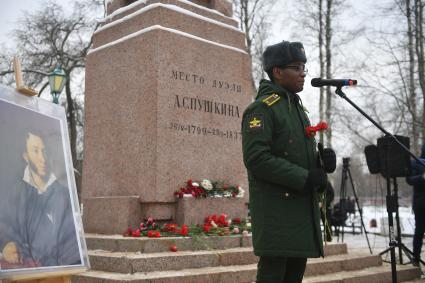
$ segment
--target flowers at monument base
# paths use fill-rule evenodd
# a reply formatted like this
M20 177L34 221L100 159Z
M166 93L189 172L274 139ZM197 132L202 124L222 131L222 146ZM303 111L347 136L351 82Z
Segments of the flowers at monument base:
M221 236L235 234L240 234L247 235L251 229L251 224L247 220L243 220L239 218L230 219L227 214L223 213L219 215L215 214L206 216L203 225L186 225L188 224L179 225L175 223L167 223L160 227L155 223L154 219L150 217L141 222L138 228L133 230L130 226L123 235L125 237L146 237L150 238L171 237L184 237L207 236Z
M141 236L141 232L138 228L136 231L132 231L131 235L134 237L140 237Z
M321 131L327 130L328 128L328 124L325 122L320 122L315 126L310 126L306 127L306 136L310 138L315 136L316 132Z
M123 235L123 236L130 237L140 237L144 236L153 237L159 237L161 236L159 232L159 230L158 233L150 232L158 230L158 227L158 226L155 222L153 217L149 217L144 219L144 221L140 223L138 228L134 230L130 227L127 230Z
M170 251L173 252L177 252L178 250L176 245L171 245L170 247Z
M232 222L232 220L227 219L228 215L223 213L219 216L215 215L217 214L207 216L204 221L205 224L209 224L214 226L217 227L229 227ZM213 225L214 224L216 225Z
M150 238L157 238L161 237L161 235L159 231L150 230L147 232L147 236Z
M212 190L213 189L213 185L212 185L211 181L207 180L209 179L204 179L203 181L202 179L201 186L201 187L208 191Z
M222 181L211 181L207 179L203 179L201 182L189 180L185 183L185 186L180 188L178 191L174 192L174 194L177 198L190 197L199 198L203 197L205 198L210 197L241 198L244 196L245 190L241 186L237 185L230 185Z

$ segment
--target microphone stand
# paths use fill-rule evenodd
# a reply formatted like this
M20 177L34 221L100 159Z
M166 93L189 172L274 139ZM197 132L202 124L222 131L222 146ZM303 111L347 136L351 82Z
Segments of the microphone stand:
M393 213L397 211L397 196L391 194L391 183L389 175L387 171L386 177L387 187L387 193L386 200L388 217L389 233L390 240L389 245L390 254L391 262L392 282L397 283L397 275L395 253L395 247L399 246L396 240L394 232ZM359 107L347 97L342 90L340 85L336 89L335 93L339 96L344 99L363 115L366 118L387 136L391 137L400 147L412 157L420 164L425 168L425 163L408 150L409 149L400 142L397 138L387 131L375 121ZM388 172L388 165L387 167L386 167Z

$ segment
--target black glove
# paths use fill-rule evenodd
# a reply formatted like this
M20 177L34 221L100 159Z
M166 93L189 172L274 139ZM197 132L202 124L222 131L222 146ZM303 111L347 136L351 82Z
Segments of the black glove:
M323 168L326 172L327 173L332 173L335 171L336 167L336 155L334 151L330 148L325 148L322 154Z
M335 171L336 167L336 155L333 149L329 148L323 148L323 145L320 143L318 143L318 150L319 154L318 159L318 167L322 169L322 165L326 173L332 173Z
M326 175L324 170L322 169L310 169L308 173L304 188L307 190L316 190L320 193L324 192L327 186L327 175Z

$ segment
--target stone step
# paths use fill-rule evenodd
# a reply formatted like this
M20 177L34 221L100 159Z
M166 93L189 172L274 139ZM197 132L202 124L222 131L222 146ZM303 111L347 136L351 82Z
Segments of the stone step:
M315 276L346 271L360 270L365 268L382 266L382 260L379 255L351 254L340 255L328 256L324 258L310 259L308 261L305 273L305 276Z
M243 247L252 247L252 239L251 235L247 236L238 235L226 236L192 237L174 237L152 238L143 237L137 238L124 237L120 235L85 234L86 242L89 250L103 250L113 252L133 252L148 253L169 252L171 245L176 245L179 251L217 250L229 249ZM347 245L343 243L336 243L334 244L329 244L324 247L325 256L341 254L347 254Z
M135 253L96 251L89 251L91 267L95 270L122 273L152 272L156 271L177 270L219 266L242 265L250 264L258 262L258 257L255 256L251 247L243 247L223 250L201 251L165 252L157 253ZM345 270L354 270L372 266L377 266L382 264L381 258L377 255L373 256L367 255L357 255L351 256L346 254L329 256L323 259L314 259L309 261L306 273L311 275L323 274Z
M246 283L255 281L256 273L256 264L250 264L248 265L220 266L191 269L187 269L176 271L140 272L132 274L127 274L98 271L89 271L82 274L73 276L72 283L116 283L120 282L143 283ZM391 271L390 266L379 266L355 271L344 271L326 275L306 276L303 281L305 283L359 283L370 282L391 283ZM420 278L420 269L410 266L397 266L399 283Z
M255 263L259 260L254 254L251 247L244 247L242 248L235 248L223 250L217 250L207 251L203 250L199 251L160 252L161 253L129 253L117 252L113 253L101 251L89 251L91 268L95 270L122 273L148 272L172 270L179 270L191 268L197 268L236 265L242 265Z
M405 283L424 283L425 281L425 276L421 276L423 277L416 279L403 282Z
M191 237L171 237L155 238L139 237L141 238L124 237L120 235L110 235L86 234L85 236L87 245L89 250L104 250L114 252L137 252L146 253L169 252L171 245L176 245L179 251L214 250L221 249L221 250L240 247L252 247L252 240L251 236L244 236L240 235L230 236Z
M89 271L78 275L72 276L72 283L119 283L123 282L140 283L222 283L251 282L255 280L256 272L256 264L249 264L251 265L233 266L229 266L209 267L193 269L187 269L176 271L162 271L156 272L127 274L98 271Z
M371 282L388 283L392 283L392 279L391 266L386 264L378 267L372 267L360 270L352 271L344 271L325 275L309 276L304 279L302 283L360 283ZM397 266L397 282L405 282L418 279L421 275L420 269L416 267L411 266Z
M419 278L412 280L406 281L403 283L424 283L425 281L425 276L422 274L421 278Z

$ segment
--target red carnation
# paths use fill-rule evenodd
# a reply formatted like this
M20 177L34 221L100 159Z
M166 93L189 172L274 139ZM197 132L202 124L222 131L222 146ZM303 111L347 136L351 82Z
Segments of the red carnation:
M175 252L177 252L177 248L176 245L171 245L170 247L170 251Z
M203 230L205 233L209 233L210 229L211 231L212 225L208 224L204 224L203 229Z
M136 231L132 232L132 237L140 237L141 236L141 232L138 228Z
M315 126L308 126L306 129L306 133L307 137L311 137L315 136L316 132L319 131L323 131L328 129L328 124L325 122L320 122Z
M218 220L218 222L216 222L219 226L223 226L227 227L229 225L227 219L226 221L227 215L223 213L224 214L221 214Z
M188 234L188 226L185 224L182 225L181 234L183 236L187 236Z
M211 216L206 216L208 217L205 217L204 223L208 224L207 223L209 224L210 222L211 224L212 218Z

